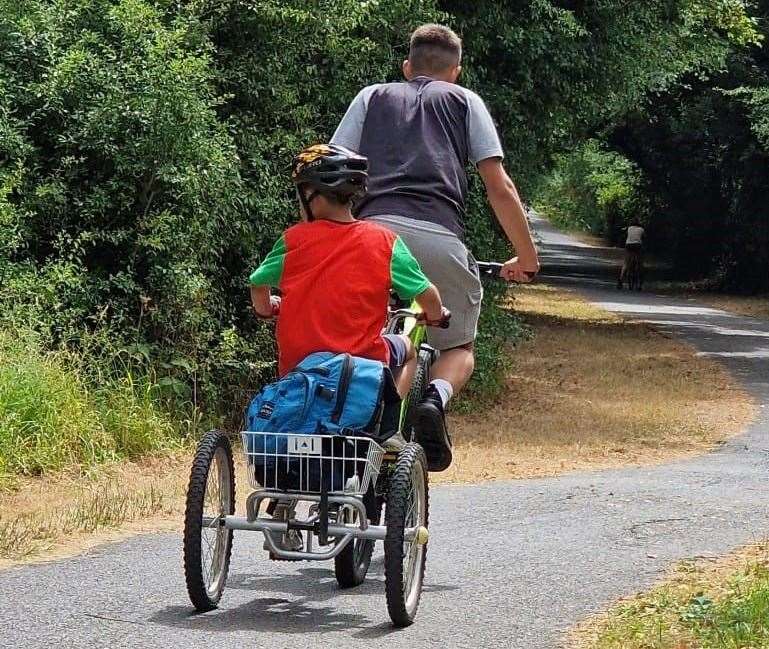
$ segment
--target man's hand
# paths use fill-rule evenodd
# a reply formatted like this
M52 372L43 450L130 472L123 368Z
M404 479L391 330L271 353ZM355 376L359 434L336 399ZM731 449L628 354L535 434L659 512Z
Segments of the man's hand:
M500 275L503 279L509 282L523 283L527 283L531 282L539 271L540 267L537 257L531 260L524 260L518 257L514 257L503 264Z

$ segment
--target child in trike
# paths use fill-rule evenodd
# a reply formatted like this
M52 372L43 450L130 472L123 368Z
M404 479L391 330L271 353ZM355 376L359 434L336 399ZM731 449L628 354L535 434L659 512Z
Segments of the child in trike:
M234 528L262 532L271 558L287 560L335 560L335 574L341 587L358 586L366 576L375 540L384 540L386 593L389 613L396 626L411 624L419 603L426 556L428 508L427 460L423 448L412 439L412 406L424 393L434 352L424 344L424 325L447 326L449 316L437 292L401 240L383 227L353 219L350 204L366 190L367 159L335 145L316 145L304 150L295 160L293 171L303 221L285 232L250 279L253 308L260 318L278 317L279 381L266 387L250 404L242 437L250 484L255 490L247 497L245 518L234 516L234 467L229 437L217 431L206 434L198 448L189 485L185 526L185 569L189 596L198 611L216 607L226 582ZM383 332L391 290L404 300L415 300L414 309L391 310ZM280 289L281 299L270 295L271 287Z

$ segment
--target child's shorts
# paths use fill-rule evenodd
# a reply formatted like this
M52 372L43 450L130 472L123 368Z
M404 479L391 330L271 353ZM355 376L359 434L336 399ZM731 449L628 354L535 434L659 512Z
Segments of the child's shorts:
M408 351L407 345L401 336L394 334L382 334L389 351L389 368L394 375L405 363Z

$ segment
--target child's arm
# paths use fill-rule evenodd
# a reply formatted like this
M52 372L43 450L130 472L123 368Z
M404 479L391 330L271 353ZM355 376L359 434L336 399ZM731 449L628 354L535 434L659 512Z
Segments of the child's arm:
M398 237L394 243L391 264L391 274L393 287L399 296L405 300L415 299L424 312L428 323L438 323L444 319L444 310L439 292L424 274L419 264L402 240Z
M423 309L426 318L429 323L440 323L444 317L444 309L440 295L436 287L432 283L425 290L414 298L419 305Z
M270 287L279 288L286 252L285 238L281 236L275 244L270 252L261 264L249 277L251 300L255 314L258 318L268 319L277 316L281 299L270 295Z
M277 315L279 308L279 298L270 295L270 286L251 286L250 290L252 306L257 317L263 319L269 319Z

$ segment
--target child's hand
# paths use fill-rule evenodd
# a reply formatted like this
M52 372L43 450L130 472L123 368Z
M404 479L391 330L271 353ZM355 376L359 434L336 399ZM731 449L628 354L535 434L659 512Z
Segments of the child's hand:
M270 295L270 301L272 312L272 317L276 318L279 316L281 304L281 300L280 296Z
M443 305L441 308L441 314L439 318L435 320L430 320L425 314L425 323L429 326L433 326L448 329L451 316L451 312Z

